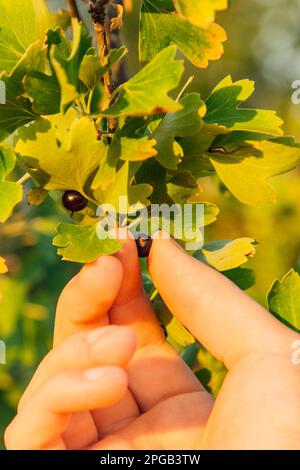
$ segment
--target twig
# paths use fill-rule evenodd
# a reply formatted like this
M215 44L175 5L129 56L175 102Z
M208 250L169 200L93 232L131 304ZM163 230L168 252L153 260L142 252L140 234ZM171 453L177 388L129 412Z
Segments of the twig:
M22 184L24 183L31 178L31 175L28 173L24 174L17 182L18 184Z
M67 0L68 5L71 17L76 18L80 21L81 19L78 7L76 1L77 0Z
M90 6L89 11L93 23L96 36L97 40L98 50L101 64L105 63L105 59L108 57L109 51L109 46L108 29L106 26L106 6L109 2L109 0L90 0ZM111 70L108 70L103 77L103 81L105 97L105 108L109 107L109 103L110 103L113 92L113 87ZM109 127L109 132L114 134L116 127L116 121L113 117L108 119Z

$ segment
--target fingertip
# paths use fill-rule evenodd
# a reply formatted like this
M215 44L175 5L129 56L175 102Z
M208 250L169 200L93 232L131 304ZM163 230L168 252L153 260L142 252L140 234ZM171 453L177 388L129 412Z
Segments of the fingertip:
M130 232L126 231L122 231L125 241L123 246L119 252L115 254L115 258L121 262L123 269L123 282L119 293L116 300L116 304L123 304L128 302L142 291L142 279L139 262L138 253L134 237Z
M150 273L157 267L163 268L164 262L167 258L166 254L167 255L170 250L172 250L174 255L182 253L182 250L167 232L161 230L155 233L152 238L153 240L151 249L148 258L148 268Z
M92 353L93 357L97 357L102 360L105 360L109 364L120 366L125 366L132 358L136 350L137 342L136 335L132 328L125 326L111 325L89 332L86 337L86 338Z
M113 256L102 256L92 263L85 265L79 273L67 285L62 292L57 305L55 336L55 344L62 341L63 339L79 330L81 326L85 326L90 325L94 327L97 325L102 326L107 322L106 316L117 296L121 288L123 277L123 269L122 264L118 259Z
M91 396L96 398L97 402L95 404L97 408L109 407L112 406L122 399L128 390L128 378L127 374L123 368L116 366L106 366L92 369L88 369L83 372L83 377L86 382L88 387L91 386ZM94 390L98 390L99 396L94 394Z

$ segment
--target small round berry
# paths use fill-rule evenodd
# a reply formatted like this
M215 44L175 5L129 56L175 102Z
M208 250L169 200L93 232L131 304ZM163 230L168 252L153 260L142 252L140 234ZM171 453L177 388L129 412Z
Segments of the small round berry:
M138 251L138 256L141 258L145 258L149 256L152 245L152 238L147 235L141 234L140 233L138 237L136 240L136 244Z
M65 208L69 211L74 212L79 212L86 208L88 203L88 201L82 194L77 191L73 190L69 190L64 193L62 197L62 203Z

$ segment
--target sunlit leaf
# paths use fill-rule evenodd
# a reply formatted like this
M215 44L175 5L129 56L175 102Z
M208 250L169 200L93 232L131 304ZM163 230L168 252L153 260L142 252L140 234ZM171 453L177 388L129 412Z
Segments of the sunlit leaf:
M160 51L171 44L176 44L183 54L196 66L206 68L210 60L217 60L223 55L223 47L222 43L226 40L226 34L223 28L213 22L207 29L200 28L175 13L173 5L171 1L163 2L160 0L144 0L142 6L141 14L140 37L140 60L143 62L148 62Z
M273 315L274 315L289 327L299 332L300 332L300 275L293 270L290 270L279 282L279 280L274 283L268 295L268 301L269 309Z
M0 222L5 222L10 216L15 206L22 200L23 192L23 188L19 183L8 181L7 180L14 167L15 163L15 154L13 149L0 146L0 199L1 203L0 210Z
M228 6L228 1L226 0L173 0L177 11L194 25L205 28L209 26L215 19L215 11L225 10Z
M201 261L206 263L220 271L227 271L239 267L247 262L249 257L253 257L256 251L254 246L255 240L248 238L242 238L232 241L222 241L207 243L201 251L195 253L194 256Z
M176 46L170 46L159 53L154 59L132 78L120 87L120 96L117 102L104 113L108 116L139 116L150 115L154 113L172 112L180 110L182 106L168 96L168 92L177 87L183 73L183 62L175 60L176 50Z
M254 82L249 80L241 80L234 83L229 75L217 85L206 101L207 111L204 119L207 124L217 124L231 130L239 130L250 131L277 136L282 134L281 126L283 122L274 111L241 108L240 105L248 99L253 94L255 87Z
M44 0L16 0L10 1L4 0L0 0L0 71L11 71L21 59L30 45L38 40L43 40L47 29L53 27L53 19Z
M245 146L226 154L212 153L206 154L220 178L232 194L243 203L253 205L259 202L276 202L276 195L272 187L269 185L268 180L273 177L287 172L295 168L300 163L300 147L296 144L287 145L274 141L264 141L262 142L249 142Z
M192 93L183 97L179 102L182 105L183 109L175 113L170 113L165 116L153 132L153 137L157 142L156 146L157 152L156 159L166 168L175 170L180 161L180 158L174 147L174 137L187 137L198 133L202 124L201 115L201 111L203 107L203 103L198 93Z
M6 137L20 127L25 125L33 121L37 117L32 108L32 103L28 98L23 96L24 91L23 80L27 72L41 72L44 70L46 57L46 50L41 41L39 41L34 43L29 47L10 73L1 73L0 78L5 85L6 101L4 104L0 104L0 140Z
M122 243L116 240L108 238L104 239L99 239L97 235L97 224L91 225L82 225L62 224L57 228L58 234L53 241L54 246L58 247L58 253L62 258L63 260L84 263L88 263L96 260L101 255L106 255L115 253L122 247Z
M106 151L106 146L97 140L97 133L93 121L86 117L79 118L74 110L70 109L65 117L60 115L45 118L19 132L19 140L16 146L16 150L20 155L27 166L28 172L32 174L46 190L66 190L71 189L76 190L85 195L85 186L89 177L98 167Z

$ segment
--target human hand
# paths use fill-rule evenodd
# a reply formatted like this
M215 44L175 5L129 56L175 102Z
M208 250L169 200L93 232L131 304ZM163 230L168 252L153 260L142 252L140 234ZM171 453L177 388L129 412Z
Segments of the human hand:
M135 243L129 239L122 250L115 257L102 257L96 263L86 266L66 287L58 303L56 322L54 348L44 360L20 402L19 413L6 432L7 449L212 449L300 449L300 371L291 361L291 343L300 337L284 326L217 272L188 256L172 240L154 240L149 260L149 271L158 289L173 314L230 370L216 402L205 390L166 340L158 322L143 291Z

